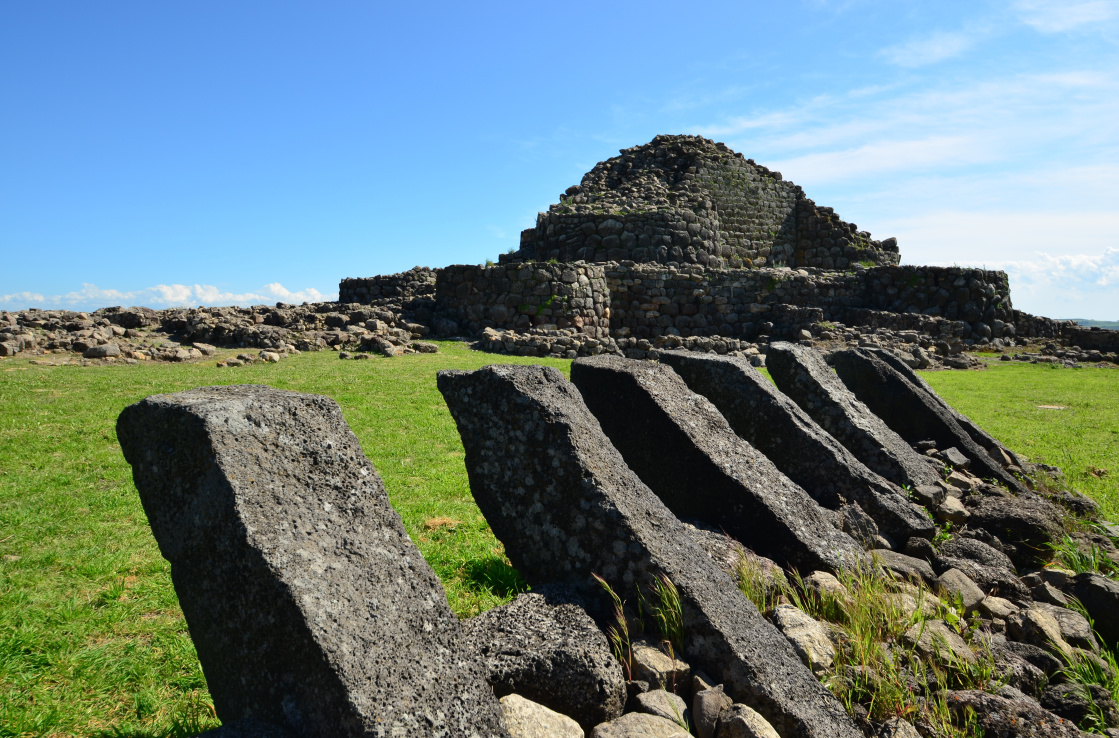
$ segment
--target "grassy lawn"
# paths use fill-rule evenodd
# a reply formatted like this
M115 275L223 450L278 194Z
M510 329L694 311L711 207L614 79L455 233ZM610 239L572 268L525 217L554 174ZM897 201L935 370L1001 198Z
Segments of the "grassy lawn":
M162 735L216 725L198 663L170 582L168 566L159 555L114 434L115 419L122 408L150 394L215 384L262 383L285 389L324 394L335 399L385 481L391 499L414 540L444 582L453 610L466 617L506 600L518 585L500 547L470 498L459 437L433 380L437 368L471 369L495 362L548 363L568 373L569 361L521 360L470 352L458 344L443 343L441 354L342 362L332 352L302 355L275 364L220 370L212 360L198 364L89 367L43 367L15 358L0 363L0 736L47 735ZM1066 467L1072 485L1101 500L1112 519L1119 517L1119 370L1055 370L1044 366L996 365L984 372L942 372L925 378L952 403L1012 447L1038 460ZM1100 478L1085 473L1094 468L1111 470ZM1067 410L1038 410L1042 404L1063 405Z

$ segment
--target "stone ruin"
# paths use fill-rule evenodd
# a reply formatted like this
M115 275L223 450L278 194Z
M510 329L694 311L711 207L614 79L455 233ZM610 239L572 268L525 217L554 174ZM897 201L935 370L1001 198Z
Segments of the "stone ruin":
M847 710L820 681L845 645L841 626L823 624L784 597L760 608L739 589L747 563L765 573L767 589L790 572L807 597L844 597L839 577L852 572L888 581L895 602L912 616L932 600L975 619L970 644L955 624L933 617L905 633L912 653L933 663L972 663L983 655L1003 678L986 692L958 685L938 695L958 722L970 716L991 736L1081 736L1076 724L1119 727L1119 709L1103 689L1080 694L1063 682L1062 664L1119 643L1119 583L1047 565L1051 545L1067 534L1119 562L1111 537L1064 527L1067 516L1094 519L1095 503L1061 488L940 399L908 366L881 349L848 349L825 358L810 347L776 341L769 347L775 388L745 358L669 351L661 364L607 355L577 359L568 383L556 369L526 365L438 372L437 383L461 435L472 496L530 591L507 604L460 623L451 614L441 585L405 532L378 476L331 399L255 386L216 387L152 397L123 410L117 434L182 605L222 726L214 736L530 736L780 738L938 735L919 711L879 723L856 703ZM656 612L662 624L619 647L618 622L637 625ZM1094 623L1069 605L1074 596Z
M915 368L970 368L979 364L969 352L979 348L1002 353L1006 360L1059 363L1119 361L1119 333L1026 314L1013 308L1006 273L984 269L900 265L896 238L877 239L806 197L800 187L720 144L697 136L659 136L597 165L522 233L519 250L499 256L499 264L420 267L399 274L341 279L337 303L189 309L108 308L91 313L36 310L0 313L0 357L21 354L80 354L85 361L191 361L212 354L215 346L253 348L270 354L244 353L228 364L277 359L298 351L333 349L355 358L434 350L423 337L465 338L482 350L501 354L572 358L605 354L648 359L678 348L747 358L763 366L771 341L805 342L828 351L860 346L888 348L898 359Z

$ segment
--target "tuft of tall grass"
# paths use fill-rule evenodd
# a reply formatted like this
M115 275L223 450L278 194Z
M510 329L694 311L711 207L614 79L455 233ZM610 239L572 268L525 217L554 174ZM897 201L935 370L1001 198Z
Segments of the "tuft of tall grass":
M1066 535L1063 539L1047 544L1052 552L1054 559L1076 573L1097 573L1114 579L1119 577L1119 566L1095 543L1080 544L1070 536Z

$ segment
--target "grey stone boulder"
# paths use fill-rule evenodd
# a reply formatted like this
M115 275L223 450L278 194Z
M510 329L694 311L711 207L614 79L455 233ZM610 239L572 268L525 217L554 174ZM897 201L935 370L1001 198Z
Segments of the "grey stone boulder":
M1050 614L1036 606L1032 608L1020 610L1007 617L1007 632L1009 637L1017 641L1036 646L1066 659L1072 657L1073 649L1063 638L1059 622Z
M691 715L686 703L679 695L662 689L656 689L637 695L636 699L637 711L668 719L682 727L688 727Z
M927 561L906 555L887 549L877 549L871 552L882 566L902 580L918 583L922 583L932 586L936 578L932 567Z
M504 719L511 738L583 738L584 730L575 720L516 694L509 694L500 699Z
M713 738L721 715L732 706L733 702L724 692L722 685L697 691L694 695L692 709L692 720L695 733L698 738Z
M665 718L645 713L630 712L612 721L595 726L591 734L592 738L689 738L690 734L682 727L675 722Z
M1017 577L1013 563L1006 555L982 541L957 536L942 545L933 560L934 569L942 573L950 569L957 569L973 581L985 593L1016 601L1029 600L1031 595L1025 584Z
M813 419L869 468L896 484L913 486L937 484L939 477L927 459L920 455L854 396L824 361L823 357L813 349L782 342L770 344L767 367L779 389L793 400Z
M734 704L731 708L722 713L716 731L716 738L782 738L770 723L761 715L748 706L741 704Z
M462 647L461 630L438 579L409 538L376 473L332 399L243 384L152 396L123 410L116 431L162 555L171 563L171 575L219 717L228 724L250 717L305 736L362 736L395 729L414 735L460 734L507 736L499 708L477 659Z
M531 586L551 582L572 584L600 602L596 617L609 617L609 602L591 575L600 575L631 608L659 574L667 577L679 591L685 636L683 658L724 684L731 698L751 704L788 735L815 733L843 738L856 738L861 734L839 704L813 677L781 634L766 621L730 578L690 539L683 525L626 465L584 403L577 389L554 368L535 366L491 366L472 372L439 372L437 381L461 435L472 495L516 568Z
M925 620L910 627L902 637L904 641L912 646L924 656L946 662L950 661L974 663L977 659L973 651L958 633L941 620Z
M841 380L867 407L911 446L923 440L933 440L946 456L954 452L961 458L948 459L956 468L970 468L971 472L982 478L994 478L1014 491L1024 492L1025 488L960 426L953 415L946 410L943 401L938 401L931 396L931 391L915 384L875 353L860 349L850 349L830 354L829 362Z
M605 636L584 609L582 601L568 588L553 585L538 588L531 593L521 594L511 603L494 608L463 622L464 638L468 647L480 656L485 667L486 679L498 697L514 693L575 719L586 730L621 715L626 701L625 676Z
M709 400L689 390L685 382L668 366L605 355L574 360L570 377L609 439L631 469L678 517L699 519L726 532L760 554L796 568L837 570L859 564L861 549L855 541L832 525L818 504L808 494L779 471L766 456L737 436Z
M1024 461L967 417L961 414L941 398L914 370L888 351L877 349L869 349L878 357L888 364L913 385L927 394L931 402L939 404L974 441L988 452L990 457L1004 466L1014 465L1024 469Z
M1043 565L1051 556L1050 543L1063 536L1063 516L1059 508L1034 494L1024 494L1012 499L997 497L984 497L970 510L969 527L984 529L1005 543L1006 553L1016 566L1025 568Z
M92 359L96 359L114 357L119 357L121 353L118 343L107 343L106 344L91 346L83 352L83 358Z
M973 712L984 738L1081 738L1081 733L1076 725L1053 714L1031 699L1010 699L975 690L960 690L947 692L946 704L958 722L963 722Z
M839 509L845 499L855 502L872 517L882 532L901 542L913 536L930 538L935 527L927 515L909 502L900 488L869 469L794 402L783 394L744 358L716 356L691 352L664 352L660 361L670 366L684 379L690 389L711 401L737 434L768 457L779 470L804 489L820 504L830 509Z
M681 654L669 654L665 648L647 639L640 638L632 641L631 656L633 678L648 684L650 689L675 691L681 691L689 682L691 675L691 666L681 659Z
M964 612L969 615L977 611L986 594L965 574L957 569L949 569L937 578L937 591L941 596L950 601L959 601L964 608Z
M912 724L899 717L895 717L888 720L883 723L878 732L876 738L921 738L920 734Z
M818 675L824 673L832 667L835 657L835 649L824 626L809 615L792 605L784 604L776 606L770 615L770 619L790 642L803 662Z
M1084 685L1066 682L1048 685L1044 690L1039 701L1043 708L1077 725L1085 725L1092 720L1098 720L1102 714L1103 722L1102 728L1112 728L1119 727L1119 711L1109 691L1099 685Z
M1096 631L1108 646L1114 648L1119 646L1119 583L1100 575L1091 573L1083 573L1074 576L1065 591L1079 600L1091 617Z

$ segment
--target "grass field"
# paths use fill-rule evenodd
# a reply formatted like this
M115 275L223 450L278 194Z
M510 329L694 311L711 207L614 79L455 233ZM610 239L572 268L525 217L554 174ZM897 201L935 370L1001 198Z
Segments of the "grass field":
M332 353L305 354L276 364L220 370L212 360L198 364L89 367L42 367L18 358L0 361L0 736L98 734L124 736L169 735L216 725L202 675L170 582L168 566L158 554L114 434L115 418L123 407L148 395L211 384L258 383L334 397L384 479L391 499L414 540L445 583L451 605L460 616L469 616L508 599L520 584L470 497L457 432L433 381L437 368L472 368L509 359L471 352L457 344L445 343L441 354L342 362ZM1068 468L1070 483L1101 501L1114 519L1119 508L1119 371L996 365L987 371L927 374L927 380L951 402L1017 451ZM532 360L568 371L569 361ZM1066 410L1037 409L1044 404L1067 406Z

